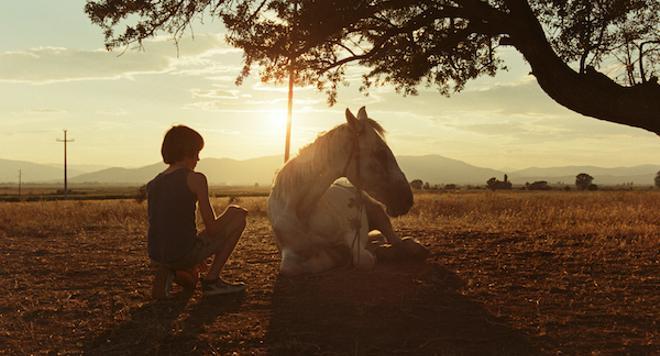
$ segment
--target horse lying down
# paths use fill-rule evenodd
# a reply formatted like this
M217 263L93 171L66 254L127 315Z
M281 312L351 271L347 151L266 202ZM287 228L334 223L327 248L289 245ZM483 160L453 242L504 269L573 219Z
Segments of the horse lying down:
M389 216L398 216L407 213L413 204L413 195L407 179L399 167L393 154L384 139L384 129L375 121L367 117L366 109L362 106L356 118L347 108L346 122L321 135L311 144L301 149L299 153L282 167L276 176L267 205L267 211L282 258L280 268L281 273L291 275L322 272L333 268L350 264L361 269L372 269L377 259L386 260L408 258L424 259L428 254L428 250L412 238L401 238L393 231ZM351 184L340 184L337 179L345 176Z

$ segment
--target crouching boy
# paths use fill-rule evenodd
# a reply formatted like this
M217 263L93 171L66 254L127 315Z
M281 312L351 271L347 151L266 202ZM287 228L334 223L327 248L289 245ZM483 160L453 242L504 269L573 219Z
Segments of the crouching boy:
M223 280L220 275L222 269L236 245L245 227L247 211L237 206L229 206L220 216L216 217L209 200L208 184L205 175L194 170L199 160L199 154L204 144L202 136L191 128L182 125L172 127L165 135L161 149L163 161L170 166L147 184L148 214L148 255L158 266L152 290L152 296L159 299L168 297L171 283L174 279L176 271L188 271L188 287L194 287L197 280L197 269L209 256L213 256L213 262L201 282L204 295L228 294L245 290L245 283L231 283ZM196 205L198 205L205 229L198 234L196 227Z

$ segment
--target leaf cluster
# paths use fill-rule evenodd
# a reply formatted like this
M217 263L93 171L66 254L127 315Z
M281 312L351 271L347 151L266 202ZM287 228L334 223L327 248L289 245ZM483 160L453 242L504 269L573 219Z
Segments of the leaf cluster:
M578 62L580 73L584 73L588 65L597 68L603 64L610 65L618 63L619 67L640 65L639 61L643 61L642 66L646 65L647 75L638 71L633 73L637 80L643 82L650 76L659 72L660 59L659 55L660 33L660 2L656 0L538 0L531 3L539 20L545 27L547 35L556 53L566 62ZM636 84L635 79L629 84Z
M368 69L362 75L361 90L367 91L374 85L392 84L401 94L416 94L420 85L433 86L444 96L462 90L468 81L483 75L492 75L505 68L496 51L512 35L512 26L542 26L553 49L564 62L579 62L580 71L584 72L588 66L597 67L614 59L625 63L630 84L642 82L658 71L660 37L658 30L660 3L656 0L533 0L529 3L536 17L532 19L516 15L511 9L528 3L522 0L292 0L89 0L84 9L92 21L104 29L107 49L142 41L163 31L178 38L196 17L205 15L222 18L228 31L227 39L230 44L244 51L244 66L237 79L239 84L258 66L261 81L280 83L294 73L297 85L312 85L327 93L329 104L335 103L338 84L346 83L348 64L357 63ZM133 22L120 31L115 31L124 22Z

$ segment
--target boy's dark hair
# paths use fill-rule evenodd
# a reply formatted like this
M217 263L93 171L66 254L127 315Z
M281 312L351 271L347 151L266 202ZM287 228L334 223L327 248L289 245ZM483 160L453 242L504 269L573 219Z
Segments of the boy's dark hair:
M193 129L183 125L177 125L169 129L165 135L161 148L161 152L163 159L166 164L173 164L187 157L195 157L198 152L204 147L204 141L201 135Z

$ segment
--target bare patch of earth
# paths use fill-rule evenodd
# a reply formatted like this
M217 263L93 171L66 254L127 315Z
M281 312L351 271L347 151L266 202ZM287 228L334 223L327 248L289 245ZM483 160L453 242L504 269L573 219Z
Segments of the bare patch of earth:
M432 254L426 262L380 265L371 273L345 269L315 276L285 278L278 275L279 257L266 220L262 217L251 218L246 232L225 272L226 278L248 282L249 289L241 296L204 298L199 290L190 295L182 292L170 301L156 302L148 299L151 275L143 233L103 229L85 234L61 236L4 236L0 241L0 284L4 287L0 301L0 352L10 354L51 353L125 354L129 353L152 354L350 354L354 355L419 354L574 354L597 353L660 354L660 333L657 323L660 318L660 270L657 251L634 245L604 246L588 236L538 236L463 232L445 233L427 226L399 232L416 238L430 248Z

